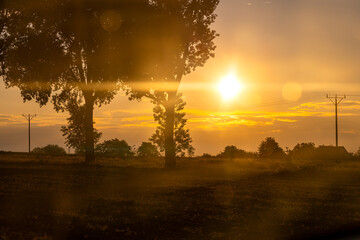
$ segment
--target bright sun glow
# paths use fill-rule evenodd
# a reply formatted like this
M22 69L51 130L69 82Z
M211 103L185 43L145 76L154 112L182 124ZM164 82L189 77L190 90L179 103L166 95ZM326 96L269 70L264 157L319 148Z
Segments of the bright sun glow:
M226 76L222 78L218 84L218 90L222 96L222 98L226 101L228 101L235 98L238 94L243 88L243 86L239 81L236 75L232 73L231 73Z

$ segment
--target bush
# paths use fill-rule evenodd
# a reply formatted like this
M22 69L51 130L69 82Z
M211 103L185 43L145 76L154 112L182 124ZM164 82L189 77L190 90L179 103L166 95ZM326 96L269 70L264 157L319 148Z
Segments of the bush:
M137 149L137 155L142 158L155 158L160 156L160 154L156 146L150 142L142 142L141 146Z
M32 150L32 153L39 154L56 155L66 155L66 151L61 147L57 145L54 145L50 144L44 147L37 147Z
M109 140L105 140L103 143L97 144L95 150L97 154L105 156L118 157L125 159L130 158L134 156L134 152L132 151L132 147L124 140L120 140L116 138L115 139Z
M261 142L258 149L260 158L270 158L275 159L273 158L282 159L286 159L286 155L282 148L279 145L275 140L275 139L271 137L267 137L266 139Z
M314 143L310 142L308 143L299 143L290 151L289 156L292 160L312 160L316 159L317 155L317 150Z
M204 154L199 157L201 158L214 158L214 156L208 153L204 153Z
M239 149L235 146L231 145L224 147L224 151L217 155L217 157L222 158L227 158L231 159L240 158L251 158L256 156L256 154L249 152L244 151L246 150Z

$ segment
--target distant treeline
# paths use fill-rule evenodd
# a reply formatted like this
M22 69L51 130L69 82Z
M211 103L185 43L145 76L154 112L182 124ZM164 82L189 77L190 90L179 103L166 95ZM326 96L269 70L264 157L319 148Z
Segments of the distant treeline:
M259 144L257 152L246 151L233 145L226 146L223 151L216 155L212 155L207 153L202 154L200 158L236 159L246 158L257 159L269 159L303 161L309 161L321 159L327 160L350 159L356 159L360 158L360 150L356 153L348 153L344 147L322 146L316 147L314 142L302 143L296 144L293 149L283 150L275 139L271 137L267 137ZM144 142L138 147L130 146L126 141L115 138L116 139L106 140L96 145L95 151L98 156L117 157L124 159L130 159L134 157L146 158L148 159L161 157L161 154L156 146L150 142ZM32 153L36 154L59 155L65 155L66 151L61 147L57 145L52 145L50 144L44 147L37 147L32 150ZM85 152L77 152L78 155L83 155Z
M120 140L116 138L115 139L107 140L103 142L96 145L95 149L95 153L99 156L118 157L123 159L127 159L131 158L135 156L146 158L150 158L159 157L160 155L159 151L158 151L157 147L150 142L143 142L138 148L130 146L125 140ZM37 147L32 150L32 153L36 154L57 155L67 155L65 149L57 145L50 144L43 147ZM76 152L76 154L81 155L86 154L81 151L80 152Z
M343 159L360 158L360 147L357 153L348 153L344 147L324 146L320 146L316 147L315 143L311 142L305 143L299 143L291 150L288 149L285 151L281 148L274 138L268 137L261 142L258 148L258 152L250 152L240 149L232 145L226 146L222 152L216 155L212 155L205 153L200 157L207 158L226 158L228 159L245 158L272 159L293 160L298 161L302 161L323 160L336 160Z

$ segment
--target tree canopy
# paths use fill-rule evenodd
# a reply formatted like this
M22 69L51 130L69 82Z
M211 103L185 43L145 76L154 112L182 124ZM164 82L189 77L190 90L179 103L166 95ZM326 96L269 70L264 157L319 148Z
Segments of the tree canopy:
M137 151L137 155L142 158L155 158L160 156L160 154L156 146L154 145L150 142L142 142L142 144L138 147Z
M192 156L194 155L194 148L191 143L192 143L192 138L191 138L189 129L185 128L187 121L185 118L186 113L183 111L186 104L181 94L178 93L174 111L175 112L174 121L174 132L175 150L175 154L179 156L184 157L185 155ZM153 108L153 114L154 118L158 123L156 130L149 140L153 143L159 148L160 152L165 152L165 138L166 116L165 109L162 105L158 104Z
M124 140L120 140L116 138L115 139L107 140L99 144L97 144L96 148L96 152L101 155L115 157L119 157L123 159L127 159L135 155L134 154L134 153L131 146Z
M221 153L217 155L217 157L224 158L232 159L239 158L244 158L253 157L257 154L249 152L248 152L242 149L238 149L236 146L232 145L227 145Z
M66 155L66 151L61 147L57 145L50 144L43 147L35 147L32 151L32 153L39 154L56 155Z
M84 124L85 120L85 106L79 106L74 102L69 102L68 106L70 106L68 109L70 116L68 119L67 117L68 123L66 126L61 126L61 130L62 134L65 138L65 144L69 147L74 149L76 153L80 154L84 154L86 149L85 144L86 139L85 138L84 128L85 128ZM102 134L97 129L93 128L94 143L97 144L100 139Z
M148 62L152 46L139 43L147 42L146 37L156 25L150 27L148 19L155 19L153 8L148 0L118 0L92 1L72 0L34 1L30 4L24 1L6 1L1 14L3 19L11 19L4 22L5 26L1 28L2 44L5 50L0 57L3 77L6 87L19 87L24 101L34 100L43 106L51 99L56 111L68 111L72 106L74 101L85 109L84 128L86 161L94 161L94 155L93 108L110 102L121 85L136 80L142 73L144 62ZM8 17L10 11L12 13L13 19Z
M165 111L164 144L166 159L166 166L172 167L176 165L175 156L177 150L175 144L175 108L178 88L183 76L204 65L207 60L214 56L216 32L209 27L215 20L216 16L214 12L220 0L109 0L99 1L71 0L33 1L7 0L4 5L4 9L1 13L3 19L9 19L4 27L0 26L2 38L7 41L0 42L6 49L0 58L3 78L7 87L19 87L24 101L34 100L43 106L51 99L56 111L69 111L74 101L85 109L84 118L85 153L87 163L94 160L94 126L93 115L94 107L109 103L113 98L120 86L127 89L131 99L139 99L144 96L150 98L156 104L162 105Z
M198 67L203 66L209 58L214 57L215 45L214 40L218 35L210 26L215 21L216 15L214 12L220 0L153 0L152 4L159 14L159 19L167 19L158 26L158 32L167 32L166 38L161 33L157 39L161 44L155 58L158 63L155 67L148 71L148 77L154 82L150 85L132 85L128 92L130 99L139 99L145 96L151 99L155 104L164 106L164 134L165 166L172 168L176 166L176 162L175 125L175 107L179 85L183 77L193 71Z
M286 155L282 148L279 145L274 138L270 137L267 137L266 139L261 142L258 149L260 159L261 158L278 158L282 159L286 158Z

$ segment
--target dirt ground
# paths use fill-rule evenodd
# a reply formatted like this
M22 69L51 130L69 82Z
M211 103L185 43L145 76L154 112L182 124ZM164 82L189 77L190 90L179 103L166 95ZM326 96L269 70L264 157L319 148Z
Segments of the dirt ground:
M158 168L149 168L97 166L87 166L80 164L47 164L32 162L0 162L0 239L360 239L360 172L358 168L348 167L286 169L274 171L251 171L245 168L236 170L223 165L211 166L198 164L171 171Z

